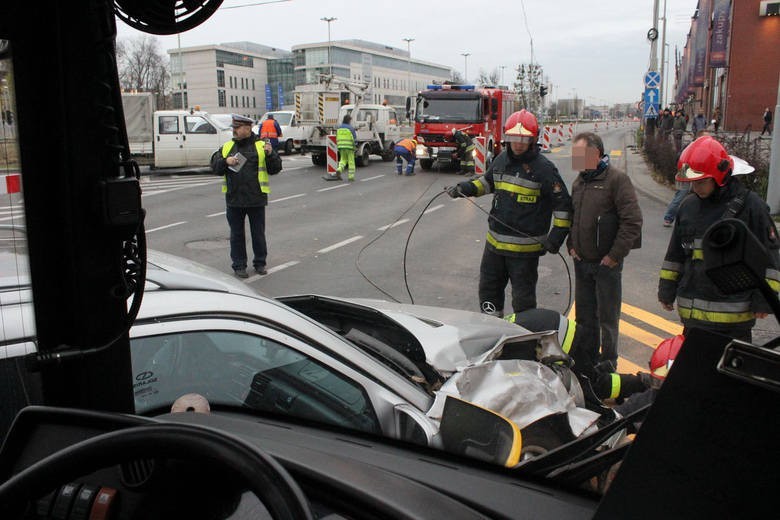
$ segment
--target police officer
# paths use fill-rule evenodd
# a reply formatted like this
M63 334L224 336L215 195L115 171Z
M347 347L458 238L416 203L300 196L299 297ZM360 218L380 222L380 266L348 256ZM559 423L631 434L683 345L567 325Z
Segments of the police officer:
M525 109L511 114L504 126L504 140L508 145L491 164L486 174L474 180L462 182L447 190L450 197L477 196L493 193L494 197L489 219L489 228L480 268L479 297L482 312L503 317L505 285L511 280L512 288L512 305L515 313L536 307L536 290L539 257L547 252L557 253L570 228L572 207L570 195L556 167L540 153L540 148L537 144L539 129L536 117Z
M475 148L472 137L461 130L454 128L452 130L453 139L458 146L458 153L460 165L460 168L457 174L462 175L474 172L474 161L473 152Z
M678 312L686 331L692 327L702 328L747 341L752 339L751 330L757 318L766 317L771 308L757 290L728 295L722 294L704 272L702 237L711 225L724 218L737 218L745 222L748 228L768 250L770 265L765 274L766 280L776 292L780 286L780 266L779 245L776 228L765 203L756 193L749 191L732 176L735 162L720 143L711 136L702 136L685 148L679 159L676 180L691 183L691 190L696 196L689 196L683 201L678 213L660 274L658 297L664 309L671 311L676 299Z
M265 209L270 191L268 176L276 174L282 169L281 160L270 144L265 142L252 132L252 119L238 115L232 115L233 139L223 144L219 154L215 154L211 166L215 174L223 176L222 191L225 195L227 220L230 227L230 255L235 275L240 278L247 278L247 256L245 236L245 218L249 219L252 245L254 254L253 267L259 275L267 274L266 267L267 248L265 234Z

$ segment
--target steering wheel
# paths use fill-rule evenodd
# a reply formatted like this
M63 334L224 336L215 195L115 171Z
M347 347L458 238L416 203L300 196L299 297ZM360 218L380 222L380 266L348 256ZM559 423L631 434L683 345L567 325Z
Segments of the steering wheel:
M105 467L140 458L175 458L209 462L238 474L248 486L249 490L263 503L273 517L280 520L311 519L312 514L303 492L285 469L267 454L238 437L207 427L182 424L156 424L129 428L99 435L63 449L37 462L12 477L0 486L0 518L15 518L30 500L34 500L62 484Z

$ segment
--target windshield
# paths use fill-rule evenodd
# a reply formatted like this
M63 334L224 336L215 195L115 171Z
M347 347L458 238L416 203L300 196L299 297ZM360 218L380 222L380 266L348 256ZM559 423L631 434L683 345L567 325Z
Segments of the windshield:
M112 11L141 0L98 0L109 12L92 40L91 18L72 8L96 2L72 0L61 5L70 16L39 17L48 37L31 48L37 32L16 30L18 7L0 7L0 37L31 39L0 41L0 355L0 373L18 377L23 364L54 363L24 375L46 392L9 391L0 426L8 428L17 409L33 401L160 415L182 395L198 392L214 405L214 416L273 413L403 441L406 427L427 447L439 448L448 395L509 418L530 444L521 456L529 460L602 429L638 394L653 400L663 378L650 375L651 361L661 343L695 328L725 333L766 345L780 333L758 292L728 297L710 283L704 232L730 209L694 212L743 186L751 193L742 214L768 255L761 278L778 288L777 234L762 201L771 206L770 167L776 148L778 60L752 60L780 49L779 17L743 11L740 1L676 0L654 19L666 25L648 33L652 1L635 10L616 0L596 11L581 2L505 2L489 25L434 5L401 3L397 9L366 11L372 23L354 24L335 12L312 17L300 1L269 7L213 2L217 14L198 30L154 26L165 17L133 27ZM673 188L679 158L703 136L747 163L709 200ZM618 175L631 172L622 198L582 196L581 174L600 160ZM457 46L427 41L432 19L461 37ZM249 133L241 122L257 122L270 113L284 130ZM141 95L150 104L122 116L122 97ZM154 249L184 260L177 269L153 259ZM357 133L338 131L346 114ZM554 340L523 335L553 330Z
M482 119L480 99L461 99L455 98L451 99L431 98L421 96L417 102L416 120L420 122L477 122Z
M278 122L280 126L289 126L292 120L293 114L291 113L278 113L273 113L274 119Z

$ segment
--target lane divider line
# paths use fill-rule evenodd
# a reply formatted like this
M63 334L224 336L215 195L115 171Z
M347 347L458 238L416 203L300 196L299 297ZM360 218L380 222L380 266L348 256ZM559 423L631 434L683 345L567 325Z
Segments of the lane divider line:
M384 174L380 174L375 176L359 180L362 182L364 182L377 179L385 176Z
M316 191L320 192L323 192L332 190L337 189L344 188L349 186L349 184L345 183L334 186L326 188L319 189Z
M274 203L292 199L302 197L306 195L305 193L300 193L302 194L298 194L276 199L269 201L269 203Z
M290 261L267 269L267 274L263 275L255 274L244 280L246 284L247 283L258 280L267 276L274 273L282 270L296 265L300 263L299 261Z
M361 240L364 236L357 235L338 243L317 251L317 253L322 254L327 253L344 246L356 241Z
M424 214L428 214L433 212L444 207L444 205L443 204L439 204L441 205L434 206L424 211Z
M658 329L669 333L675 335L681 334L683 329L682 324L671 321L640 308L628 304L624 302L622 304L622 311L626 314L642 321Z
M220 212L214 213L207 215L206 214L206 218L210 218L218 216L226 215L226 211L222 211Z
M401 219L395 223L377 228L379 231L383 231L403 224L409 222L409 219Z
M147 234L150 233L161 230L177 226L182 225L187 223L187 221L182 221L174 223L147 230L146 231Z

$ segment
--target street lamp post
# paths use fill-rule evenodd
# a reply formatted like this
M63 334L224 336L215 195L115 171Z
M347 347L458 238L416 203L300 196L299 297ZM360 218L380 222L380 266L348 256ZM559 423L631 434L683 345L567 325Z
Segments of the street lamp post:
M414 38L410 38L406 37L408 38L403 38L403 41L406 41L408 54L407 57L407 89L411 96L413 91L411 87L411 60L410 45Z
M468 83L468 70L467 66L468 56L470 56L470 53L461 53L462 56L464 56L464 83Z
M327 22L328 26L328 53L327 53L329 69L329 72L332 76L332 71L331 48L331 22L338 19L335 17L322 17L321 20Z
M500 75L500 85L498 86L503 86L504 84L504 69L507 67L504 65L500 65L499 67L501 72Z

